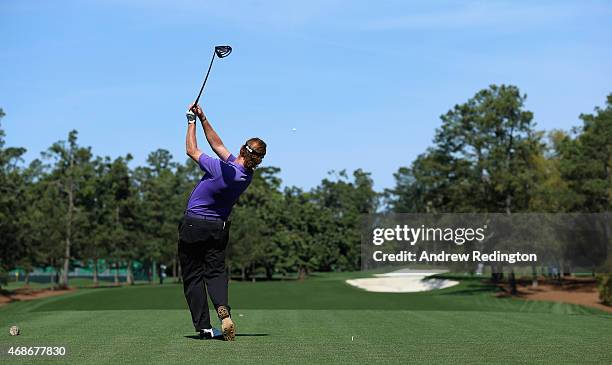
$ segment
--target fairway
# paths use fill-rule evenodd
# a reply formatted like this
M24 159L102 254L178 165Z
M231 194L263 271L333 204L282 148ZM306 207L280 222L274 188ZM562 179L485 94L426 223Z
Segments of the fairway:
M238 363L305 363L345 362L358 363L387 362L417 363L468 362L611 363L612 355L609 345L612 334L612 317L592 309L574 305L494 298L492 288L472 279L464 279L457 287L425 293L392 294L370 293L349 286L343 281L352 274L327 274L302 281L279 281L255 283L231 283L230 294L239 335L235 343L195 340L180 285L145 286L80 290L65 296L12 304L0 309L0 325L4 328L17 323L24 333L18 337L1 336L2 347L13 345L66 345L70 349L67 358L47 361L87 364L132 362L149 364L206 361L220 361ZM40 359L21 359L20 363L40 363Z

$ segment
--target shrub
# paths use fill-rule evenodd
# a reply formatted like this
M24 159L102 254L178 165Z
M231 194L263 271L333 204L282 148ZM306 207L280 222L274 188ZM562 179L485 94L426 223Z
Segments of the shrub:
M612 305L612 274L600 274L597 278L598 287L599 293L599 297L601 302L606 305Z

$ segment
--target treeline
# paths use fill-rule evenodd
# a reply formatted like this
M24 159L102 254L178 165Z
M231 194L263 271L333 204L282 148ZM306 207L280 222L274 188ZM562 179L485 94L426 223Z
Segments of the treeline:
M70 132L66 141L57 142L41 154L41 158L24 165L22 159L25 148L4 148L4 133L0 128L0 175L2 190L0 205L0 265L3 272L16 268L29 272L35 267L51 267L60 273L58 285L68 285L70 271L76 266L91 266L96 284L100 261L107 267L126 269L127 283L133 283L135 262L145 266L149 275L163 264L175 276L179 274L176 255L177 229L189 195L203 174L197 164L188 159L184 164L173 162L173 156L162 148L149 154L145 166L130 167L131 155L114 158L93 156L91 148L78 145L77 131ZM343 170L310 191L303 191L295 187L281 189L280 168L264 167L256 170L252 184L234 209L228 264L233 275L248 279L254 276L296 273L302 277L311 271L356 270L359 266L359 215L377 210L377 198L370 175L358 169L350 176Z
M442 124L436 132L433 144L408 167L401 167L395 174L396 186L379 194L373 190L373 181L367 172L356 170L350 175L343 171L322 180L319 185L307 192L293 186L281 188L280 169L273 167L257 168L252 185L240 199L232 214L232 226L228 264L232 275L248 279L256 275L295 274L302 277L313 271L334 271L355 270L360 267L360 215L377 211L414 212L609 212L612 195L612 93L604 108L595 108L595 114L581 114L582 125L570 131L553 130L547 133L537 130L533 114L524 107L525 97L515 86L493 85L441 116ZM135 260L153 268L163 262L176 276L180 270L176 261L177 226L185 208L187 197L202 174L194 162L176 163L168 151L160 149L149 154L145 166L130 167L131 155L114 158L94 156L90 147L79 146L76 131L70 132L66 141L57 142L26 166L22 159L24 148L5 148L4 133L0 128L0 271L22 268L27 272L36 267L53 267L61 273L60 284L68 285L68 273L75 264L92 266L95 280L99 260L127 270L127 282L133 282L132 268Z

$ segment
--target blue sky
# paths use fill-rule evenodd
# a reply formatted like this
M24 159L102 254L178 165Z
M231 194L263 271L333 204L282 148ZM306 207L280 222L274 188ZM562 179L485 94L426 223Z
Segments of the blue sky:
M259 136L270 144L266 164L281 167L284 184L309 188L316 185L331 170L362 168L372 173L377 191L393 185L392 174L429 147L441 114L492 83L516 84L528 97L527 107L534 112L538 128L548 130L579 125L578 115L604 103L605 96L612 91L612 4L608 1L243 1L4 1L0 2L0 105L8 115L2 120L9 146L26 146L28 161L73 129L79 130L81 144L92 146L95 154L115 156L132 153L135 164L143 164L148 153L160 147L170 150L177 160L184 161L185 107L195 97L215 44L231 44L235 50L229 58L216 62L203 98L204 109L228 147L235 152L247 137ZM201 147L206 143L199 133Z

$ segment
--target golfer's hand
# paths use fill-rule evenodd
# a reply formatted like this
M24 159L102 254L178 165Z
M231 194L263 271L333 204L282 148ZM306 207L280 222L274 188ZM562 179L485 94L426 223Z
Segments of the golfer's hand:
M204 112L203 111L199 105L197 105L191 104L189 108L190 111L193 111L198 118L203 121L205 118Z
M191 124L195 123L196 119L196 116L194 112L190 110L189 109L186 113L187 120L189 124Z

